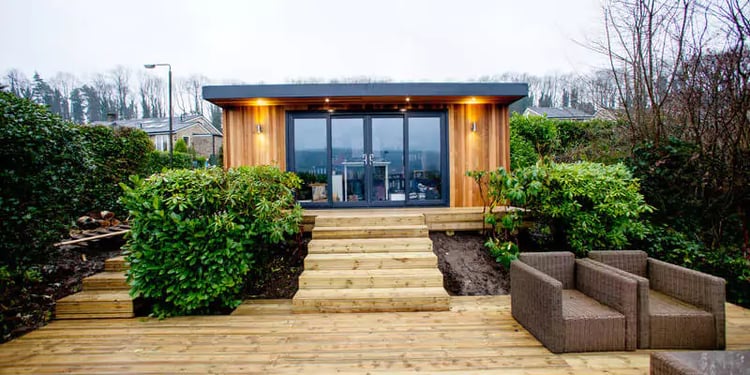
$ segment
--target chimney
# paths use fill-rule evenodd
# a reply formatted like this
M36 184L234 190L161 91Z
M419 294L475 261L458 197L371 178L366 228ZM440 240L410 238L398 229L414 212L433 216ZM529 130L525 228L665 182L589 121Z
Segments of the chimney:
M109 122L113 122L117 121L117 114L115 113L107 113L106 118L108 123Z

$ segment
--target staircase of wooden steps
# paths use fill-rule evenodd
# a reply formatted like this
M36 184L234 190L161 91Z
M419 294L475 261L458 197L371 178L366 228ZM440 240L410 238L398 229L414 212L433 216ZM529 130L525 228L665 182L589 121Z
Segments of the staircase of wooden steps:
M83 287L82 291L58 300L55 315L56 319L80 319L103 318L127 318L134 317L133 302L129 294L129 286L126 281L125 272L129 267L123 256L105 260L105 271L83 279Z
M443 276L437 266L437 257L433 252L423 214L389 213L360 216L343 213L316 216L315 223L304 264L304 270L299 279L299 289L292 301L292 309L295 313L318 312L374 312L397 311L448 311L450 302L449 296L443 287Z

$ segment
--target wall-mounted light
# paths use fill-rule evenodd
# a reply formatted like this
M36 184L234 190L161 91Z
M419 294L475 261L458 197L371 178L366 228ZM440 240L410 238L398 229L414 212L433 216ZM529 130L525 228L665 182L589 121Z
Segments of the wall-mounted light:
M257 124L256 127L256 132L259 134L261 134L263 131L262 125L261 124Z
M472 122L471 125L470 129L472 132L476 132L477 130L477 126L476 122Z

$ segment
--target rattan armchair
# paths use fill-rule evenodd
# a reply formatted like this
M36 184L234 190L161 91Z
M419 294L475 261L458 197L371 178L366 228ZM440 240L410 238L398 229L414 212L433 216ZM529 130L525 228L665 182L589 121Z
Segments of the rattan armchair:
M591 251L588 257L612 269L619 269L621 274L630 276L639 283L638 310L639 334L639 347L657 349L725 349L725 283L724 279L647 257L646 252L635 250L616 250L614 251Z
M568 252L550 252L546 253L521 253L518 260L511 263L511 308L513 317L553 353L572 352L635 350L637 342L636 311L637 283L630 278L604 269L590 260L582 259L576 260L573 254Z

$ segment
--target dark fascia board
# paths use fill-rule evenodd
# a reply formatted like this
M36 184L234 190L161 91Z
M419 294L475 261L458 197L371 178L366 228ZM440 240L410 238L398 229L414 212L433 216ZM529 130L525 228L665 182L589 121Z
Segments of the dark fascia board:
M227 85L203 86L203 97L210 102L243 99L266 98L272 99L277 98L366 97L421 96L430 97L453 96L474 96L507 97L518 99L528 96L528 84L524 83L368 83L356 84L282 84L260 85Z

